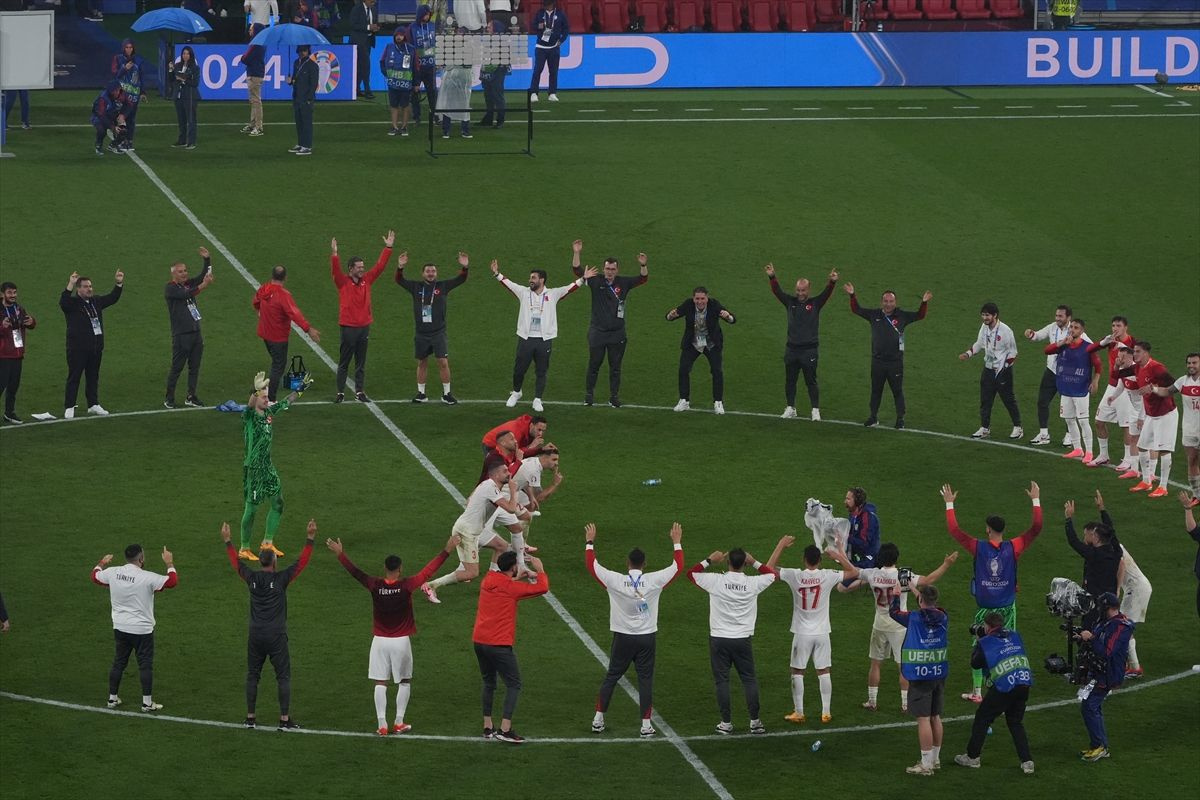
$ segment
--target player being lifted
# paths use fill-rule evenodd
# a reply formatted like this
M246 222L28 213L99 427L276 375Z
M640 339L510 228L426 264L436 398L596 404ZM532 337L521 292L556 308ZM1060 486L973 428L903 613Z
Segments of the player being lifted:
M284 555L272 542L278 530L284 508L284 504L280 479L271 457L274 415L286 411L313 383L307 378L298 390L292 392L281 402L271 403L268 398L268 380L265 372L259 371L254 378L254 389L243 412L244 445L243 474L244 508L240 529L241 533L239 557L248 561L259 561L259 553L250 549L251 536L258 507L264 502L270 503L266 524L266 531L260 550L271 550L278 558Z

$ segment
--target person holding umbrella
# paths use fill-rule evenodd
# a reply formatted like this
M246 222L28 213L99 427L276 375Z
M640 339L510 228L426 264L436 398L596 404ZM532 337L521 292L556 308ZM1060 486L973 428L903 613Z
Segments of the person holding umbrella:
M193 49L189 46L183 46L180 59L172 65L173 90L178 124L178 137L173 146L192 150L196 148L197 125L197 109L200 96L198 89L199 71Z
M297 48L297 57L293 65L292 73L288 78L288 82L293 88L293 106L297 137L297 145L288 151L300 156L312 155L313 129L313 117L317 85L319 78L319 69L315 60L311 54L311 44L299 44Z

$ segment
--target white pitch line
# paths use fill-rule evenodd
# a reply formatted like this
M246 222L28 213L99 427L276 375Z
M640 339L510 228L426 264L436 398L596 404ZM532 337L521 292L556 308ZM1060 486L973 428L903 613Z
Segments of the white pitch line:
M1062 109L1069 109L1086 108L1086 105L1058 105L1055 107Z
M589 113L605 113L607 109L578 109L577 112L582 114Z
M1110 104L1110 107L1115 108L1136 108L1140 106L1137 104Z
M660 110L656 108L634 108L630 110L635 113L646 113L657 112Z
M872 110L875 108L873 107L847 107L847 110Z
M234 256L135 152L128 155L191 224L223 254L248 283L257 289L258 283ZM459 506L465 506L466 498L440 471L403 431L373 402L367 402L366 406L372 414L447 492ZM652 717L665 736L721 800L733 800L733 797L707 766L673 730L656 711ZM542 595L559 616L597 659L602 666L607 666L607 659L601 649L579 623L550 592ZM325 350L297 327L302 338L331 370L336 371L337 366ZM621 684L630 698L636 700L638 695L628 680L623 678Z
M243 723L109 709L103 707L73 703L0 690L0 697L19 702L130 719L187 724L224 729L245 730ZM391 742L408 740L442 742L487 742L481 737L407 733L380 738L375 732L301 728L288 734L350 738L382 739ZM813 727L806 729L791 729L753 736L754 739L858 733L914 727L915 719L867 725L835 727ZM530 737L525 740L526 745L551 744L599 744L670 743L670 738L604 737L593 735L589 737ZM1159 678L1143 681L1113 692L1112 697L1119 698L1131 693L1178 681L1199 674L1194 670L1188 670ZM750 738L749 733L732 737L716 734L678 736L681 741L735 741ZM1073 697L1028 706L1025 711L1032 712L1076 705L1080 702ZM942 718L943 723L973 722L974 714ZM277 732L269 723L254 729L259 732Z
M792 110L801 111L818 111L822 109L822 107L793 107Z
M962 106L953 106L954 109L959 110L976 110L981 107L977 105L964 105Z
M770 109L766 107L744 107L739 110L744 111L752 111L756 112L763 111L767 111Z
M714 109L710 108L684 108L685 112L710 112Z
M1019 109L1031 109L1034 107L1031 105L1009 105L1004 108L1010 110Z
M1145 85L1135 84L1135 88L1139 89L1154 95L1170 99L1174 99L1174 96L1154 89Z
M927 107L921 106L900 106L898 110L927 110Z

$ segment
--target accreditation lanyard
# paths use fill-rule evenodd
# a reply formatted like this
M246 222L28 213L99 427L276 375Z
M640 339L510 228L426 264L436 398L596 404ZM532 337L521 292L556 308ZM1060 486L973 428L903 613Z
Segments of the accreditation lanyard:
M644 581L644 573L640 574L635 580L631 573L627 573L636 602L635 607L637 612L640 616L644 616L648 614L648 604L640 590L640 586Z
M540 333L542 329L542 318L548 295L544 287L540 292L536 292L530 290L528 299L530 316L530 332L536 332ZM535 309L534 302L535 294L539 302Z
M4 306L5 317L10 320L12 340L14 347L18 349L24 347L23 336L20 323L21 317L19 306L14 304L11 306Z
M606 284L607 289L612 293L617 303L616 315L617 319L624 319L625 313L625 301L621 298L620 288L617 284L615 278L611 284Z
M84 311L90 319L92 330L94 335L98 336L102 335L102 329L98 311L91 300L83 300L82 302Z
M995 329L988 329L984 339L985 366L990 365L997 374L1004 368L1004 360L999 358L1000 342L1001 333L998 322Z
M427 285L423 284L421 288L421 319L422 323L429 324L433 322L433 312L432 303L437 293L437 288L436 284ZM430 289L428 300L426 300L426 288Z

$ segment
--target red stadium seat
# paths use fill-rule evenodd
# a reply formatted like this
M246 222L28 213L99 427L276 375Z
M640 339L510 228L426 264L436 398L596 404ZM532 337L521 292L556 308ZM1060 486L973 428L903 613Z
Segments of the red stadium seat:
M750 30L754 32L769 32L778 29L777 5L769 0L749 0L748 7Z
M628 14L628 8L625 0L598 0L599 18L602 32L609 33L627 32L629 23Z
M808 0L784 0L780 3L779 12L787 30L795 32L807 31L811 29L810 16L812 12L812 3Z
M985 0L956 0L956 7L959 17L963 19L987 19L991 17L991 11L985 6Z
M637 16L641 17L644 22L644 31L650 33L658 33L666 28L666 0L636 0L635 8Z
M929 20L948 20L957 18L957 14L951 6L951 0L923 0L922 5L923 16Z
M916 0L889 0L888 7L888 15L895 20L915 20L921 18L921 11L917 8L917 4Z
M731 0L712 0L711 7L711 23L713 32L735 32L740 30L741 18L737 4Z
M563 9L567 16L569 29L573 33L581 33L590 32L592 28L592 17L591 0L564 0Z
M990 6L993 15L999 19L1004 19L1019 18L1025 15L1019 0L991 0Z
M681 32L686 32L703 26L705 21L703 7L700 0L674 0L673 7L673 18L675 29Z
M824 23L835 22L840 22L843 18L842 8L840 0L815 0L815 12L817 21Z

